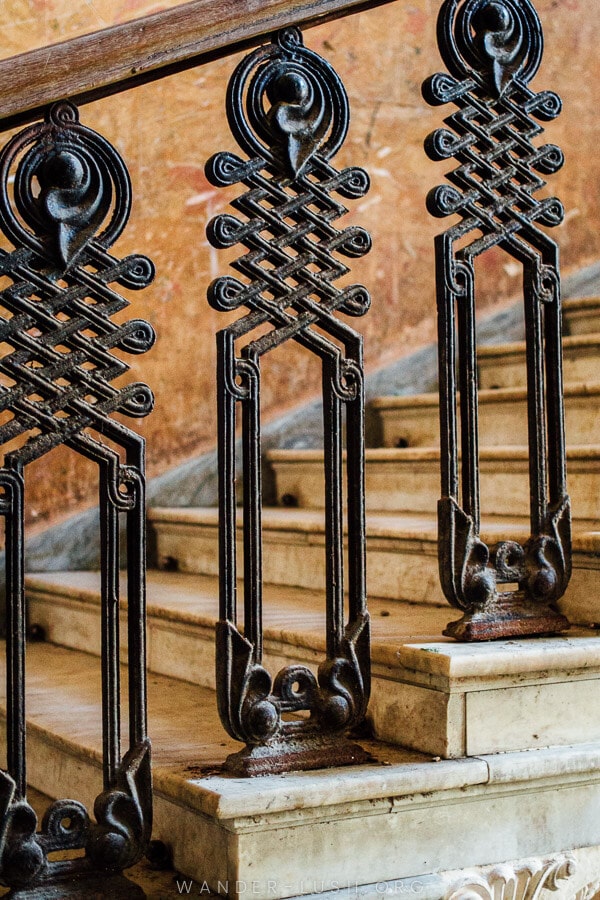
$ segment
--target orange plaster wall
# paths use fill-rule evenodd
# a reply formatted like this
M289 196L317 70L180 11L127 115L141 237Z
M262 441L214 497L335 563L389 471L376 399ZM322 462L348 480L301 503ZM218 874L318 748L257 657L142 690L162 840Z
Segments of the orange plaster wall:
M150 476L215 445L214 335L227 318L209 308L204 297L209 280L226 271L225 255L208 247L204 234L206 220L225 209L232 192L211 188L203 174L203 162L218 149L235 149L223 112L225 84L237 60L230 58L82 108L81 119L114 142L128 163L134 187L134 205L130 226L114 250L119 256L137 250L153 257L159 274L150 289L132 295L131 316L148 318L160 336L152 352L132 360L131 379L146 381L156 394L156 411L144 421L132 423L147 437ZM423 200L429 188L442 181L446 166L428 161L421 148L424 137L441 123L444 109L429 110L420 96L421 81L443 67L435 46L435 22L440 0L400 0L390 5L306 31L306 44L328 58L344 80L350 97L353 122L337 165L359 164L367 168L373 181L370 195L353 205L345 222L365 225L373 234L374 250L354 265L353 280L362 281L370 288L374 302L367 318L353 322L364 334L367 366L371 370L434 339L433 235L445 226L427 215ZM599 100L596 0L537 0L546 35L546 58L533 87L554 89L562 95L566 107L561 118L548 126L547 140L563 146L568 164L547 189L561 197L568 213L565 224L553 232L561 246L566 271L599 258L600 161L596 110ZM74 4L69 0L5 0L0 11L4 56L175 4L140 0L103 0ZM40 527L95 500L95 476L89 465L61 448L52 453L52 478L46 461L33 465L28 478L28 515ZM274 354L265 367L263 414L268 419L315 396L319 388L319 366L300 348L292 346ZM482 258L480 307L489 309L519 295L519 269L497 250Z

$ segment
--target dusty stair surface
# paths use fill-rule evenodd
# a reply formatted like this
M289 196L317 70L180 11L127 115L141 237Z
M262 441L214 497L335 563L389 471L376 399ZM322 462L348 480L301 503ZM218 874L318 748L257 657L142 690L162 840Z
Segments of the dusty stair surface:
M367 515L367 548L369 596L414 603L445 604L439 582L437 547L437 522L434 514L374 512ZM263 564L265 580L272 584L322 590L325 531L322 510L305 508L275 508L265 511L263 518L264 559ZM216 509L184 509L155 509L149 514L156 533L159 557L164 567L190 573L218 575L218 517ZM564 610L575 623L595 626L599 618L597 595L600 578L600 533L597 522L576 523L573 540L573 574L569 589L562 602ZM482 534L484 541L493 543L509 534L512 539L525 539L528 534L528 520L524 518L490 516L484 519ZM243 557L241 517L238 521L238 553ZM446 606L447 618L452 618L453 612Z
M223 777L218 764L235 746L220 729L211 690L176 679L153 674L149 681L149 711L154 743L155 835L173 847L175 868L216 891L220 881L231 897L243 897L249 883L257 900L315 893L311 885L323 883L322 891L337 887L392 882L451 869L462 869L530 856L562 855L563 848L592 848L600 843L600 742L503 754L483 754L458 760L442 760L378 742L363 741L374 761L360 766L248 779ZM29 651L29 782L51 796L63 794L66 783L71 793L89 805L101 787L100 752L99 661L88 654L39 643ZM576 873L578 857L600 859L592 850L570 852Z
M580 297L563 300L564 332L566 336L589 334L600 335L600 297L596 296Z
M569 637L497 642L491 646L458 644L440 636L450 614L446 606L412 604L375 599L370 603L373 633L373 685L369 717L376 738L445 758L457 758L478 753L572 744L575 722L579 741L600 740L600 721L593 698L600 685L600 658L595 658L600 642L592 629L576 629ZM214 688L214 627L217 616L217 578L170 572L149 573L148 640L149 671ZM50 642L79 650L99 647L99 588L96 573L64 573L29 577L31 618L43 627ZM293 662L304 664L315 670L325 651L324 597L311 589L270 585L265 592L265 663L272 672Z
M372 403L382 420L383 447L429 447L439 445L438 394L433 392L425 394L385 397L379 398ZM479 390L480 443L481 447L522 446L527 445L526 389L522 386ZM566 430L570 445L592 445L600 443L600 421L592 412L600 405L600 380L582 383L566 383L564 389Z
M221 776L218 766L234 747L217 720L214 690L214 626L218 613L218 517L215 509L152 509L149 517L162 570L148 573L149 718L155 758L156 836L173 846L175 867L213 890L242 898L249 884L254 897L292 897L345 886L386 884L387 893L411 891L411 879L441 872L569 851L578 874L558 885L553 897L571 898L600 871L600 716L596 699L600 681L600 467L600 377L595 363L600 337L600 302L588 299L566 303L565 365L569 482L574 514L574 574L562 608L576 625L566 636L465 646L442 637L442 628L458 614L445 604L438 581L436 508L439 477L437 396L382 398L374 404L382 418L383 446L367 451L368 569L373 636L373 686L369 717L375 739L364 742L374 761L357 767L245 780ZM88 804L99 789L99 581L96 572L28 575L29 620L43 626L48 640L29 651L31 784L51 795L63 797L65 786ZM270 454L279 506L264 510L265 662L272 673L294 661L316 668L324 652L324 542L322 456L318 451L277 451ZM527 536L527 455L524 425L523 346L511 343L480 352L482 415L481 466L484 541ZM446 895L436 881L431 900Z
M566 383L592 383L598 380L600 369L600 298L569 299L564 301L563 375ZM478 351L479 385L481 389L509 388L523 386L525 382L525 341L481 346Z
M600 418L597 414L600 401L600 297L568 299L564 303L564 383L566 431L570 446L600 444ZM525 343L491 344L478 348L479 413L480 443L481 447L502 446L525 446L527 441ZM436 393L378 398L373 404L381 420L382 441L383 447L425 447L439 445L438 398Z
M366 500L368 510L387 512L403 511L428 514L435 510L439 495L440 465L439 448L384 448L368 449L366 453ZM529 515L529 453L527 447L491 447L479 450L482 510L493 510L495 516L525 517ZM267 459L275 473L279 505L322 509L324 505L323 452L318 450L278 450L267 453ZM569 491L575 518L592 522L597 518L600 493L600 447L586 445L568 448Z

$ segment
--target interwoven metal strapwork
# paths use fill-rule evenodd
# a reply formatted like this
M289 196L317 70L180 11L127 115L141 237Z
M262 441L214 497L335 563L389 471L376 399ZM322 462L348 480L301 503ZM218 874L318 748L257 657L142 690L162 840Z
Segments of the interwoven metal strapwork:
M360 257L370 249L370 236L358 225L339 230L334 224L347 210L339 198L358 198L367 192L370 180L361 168L334 169L329 161L344 141L348 125L348 102L342 83L327 62L303 46L299 31L287 28L242 61L230 80L227 101L228 120L235 138L249 158L245 160L230 153L219 153L207 163L207 178L218 187L242 182L248 189L231 204L243 218L220 214L207 227L212 245L223 249L241 243L248 251L231 265L243 277L221 276L209 286L209 303L221 312L246 307L249 312L218 334L218 379L221 531L220 538L220 620L217 630L217 687L221 719L230 734L250 747L228 760L229 767L243 774L349 763L365 757L362 751L343 737L343 732L363 719L369 694L369 629L365 584L364 465L364 393L361 337L334 316L337 311L356 317L367 312L371 300L363 285L339 287L334 283L349 270L339 257ZM288 666L273 679L262 666L262 575L260 413L260 360L264 354L292 338L321 359L323 387L326 506L326 656L317 677L305 666ZM235 429L237 403L242 407L244 584L244 634L237 626L236 565ZM347 420L348 566L344 567L344 521L342 501L342 410L345 405ZM283 713L310 711L309 720L284 721ZM264 324L269 329L244 343L245 337ZM347 622L344 595L345 581L349 593Z
M544 131L538 122L552 119L561 111L561 101L553 92L534 93L528 85L542 61L543 37L538 16L529 0L444 0L438 20L439 47L451 74L436 74L424 84L424 95L433 106L451 102L459 108L426 141L426 150L434 161L455 158L459 165L447 176L450 183L435 188L428 196L428 210L439 218L457 213L461 220L436 239L436 254L440 373L440 412L442 459L442 498L439 505L440 575L447 600L465 611L464 618L448 627L448 634L465 640L554 632L568 628L568 622L554 607L567 587L571 572L570 507L566 484L562 367L560 286L558 248L538 226L556 226L563 220L563 207L556 198L540 199L534 195L546 184L541 175L557 171L563 164L562 150L551 144L536 146L534 139ZM475 258L496 244L522 264L527 349L528 423L530 458L531 536L525 544L506 540L489 549L480 538L475 300ZM460 479L456 394L460 390L461 475ZM502 584L518 583L518 589L502 591Z
M111 285L118 284L134 289L146 287L155 275L151 261L142 255L116 259L107 252L127 223L131 202L130 178L121 157L103 137L80 124L76 108L67 102L53 106L44 122L29 127L10 140L0 154L0 227L15 249L0 252L0 274L7 285L0 294L0 334L4 350L0 363L0 443L5 451L0 477L0 513L6 517L7 671L7 772L0 772L0 881L14 887L47 884L61 878L119 871L133 863L142 853L151 832L150 749L146 730L145 631L145 496L143 439L108 416L114 412L143 417L153 409L153 395L146 385L137 383L117 388L111 383L129 368L113 351L144 353L156 339L151 325L139 319L116 325L111 319L129 304ZM24 536L23 509L26 465L62 443L98 464L101 535L102 600L102 720L104 791L96 800L93 823L81 802L58 800L49 807L38 834L36 816L26 799L26 784ZM127 516L129 749L121 758L119 650L119 513ZM85 856L70 860L49 859L49 852L83 848Z

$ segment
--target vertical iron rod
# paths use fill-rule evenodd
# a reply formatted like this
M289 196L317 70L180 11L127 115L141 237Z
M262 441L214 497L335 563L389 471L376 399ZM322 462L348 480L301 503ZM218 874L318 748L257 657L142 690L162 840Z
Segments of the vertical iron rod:
M474 294L471 280L469 280L468 289L460 299L458 306L459 380L461 419L461 479L463 508L467 514L472 517L476 530L480 528L479 442L478 437L478 398L475 313Z
M367 585L366 580L366 515L364 499L365 495L365 413L364 380L361 375L356 384L356 397L346 403L347 441L347 483L348 563L349 619L358 618L366 612ZM356 358L357 368L362 374L363 359L361 343L356 341L356 347L351 355Z
M258 663L262 660L263 646L262 611L262 478L260 416L260 378L259 361L249 353L252 367L256 366L256 375L246 375L246 385L247 395L242 403L244 475L243 482L244 534L244 635L254 646L253 659Z
M220 619L235 622L237 618L236 565L237 554L236 541L236 502L235 479L236 456L235 447L236 401L232 385L228 384L228 376L233 366L233 350L231 337L225 329L217 334L217 389L219 400L217 411L219 444L218 458L219 510L219 587Z
M104 786L106 791L114 786L120 759L120 702L119 635L119 530L118 513L110 497L108 483L114 473L112 464L103 461L99 466L100 480L101 581L101 644L103 747L104 765Z
M334 389L334 382L338 360L328 358L323 360L323 412L324 434L325 496L325 533L326 555L325 565L326 593L326 643L328 656L335 657L340 653L344 618L343 537L342 420L341 402Z
M10 471L5 487L10 496L10 512L6 520L7 638L7 768L15 782L18 794L21 798L25 798L27 781L26 764L25 671L26 644L25 633L26 624L24 576L24 486L22 472L17 469Z
M458 451L456 398L455 302L448 284L449 277L446 234L435 237L435 246L438 324L438 365L440 428L440 450L442 463L441 474L441 483L442 495L458 500L459 483L458 472Z
M561 503L567 494L566 477L566 456L564 410L563 404L549 403L547 413L549 478L548 488L550 505L554 505ZM546 361L545 371L548 395L552 397L563 397L562 346L562 324L560 282L554 285L554 295L551 302L545 305L544 317ZM553 271L559 269L559 247L550 246L544 263Z
M547 501L546 475L547 471L546 440L546 410L544 376L544 351L543 312L540 299L534 287L534 271L529 263L524 266L524 309L527 340L527 389L531 524L532 533L539 533L545 525Z
M134 485L135 495L135 506L127 511L127 584L128 606L128 656L129 736L130 747L145 741L147 734L146 636L146 536L145 469L145 443L141 441L128 448L127 463L136 470L139 476Z

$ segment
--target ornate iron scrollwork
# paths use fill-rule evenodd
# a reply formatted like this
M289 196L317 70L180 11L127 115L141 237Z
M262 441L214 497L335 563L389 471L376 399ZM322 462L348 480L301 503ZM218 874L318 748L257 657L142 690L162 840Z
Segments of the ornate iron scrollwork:
M120 871L138 859L151 835L151 796L150 749L146 726L145 638L145 492L143 439L108 416L115 411L137 417L150 413L154 397L145 383L116 388L110 383L129 368L112 350L143 354L156 340L152 327L140 319L117 325L110 319L129 304L110 284L141 290L153 280L154 266L144 255L116 259L107 252L127 223L131 202L130 180L122 158L104 138L80 123L76 107L66 102L52 106L45 121L19 132L0 153L0 227L15 248L12 252L0 251L0 274L12 283L0 293L0 338L9 348L0 360L1 444L5 447L4 466L0 471L0 513L6 518L7 598L7 771L0 773L0 882L16 888L45 884L67 877ZM83 805L71 800L56 801L47 811L38 833L36 815L26 799L24 528L23 511L26 465L62 444L97 463L99 471L102 589L102 716L104 791L96 800L93 823ZM127 519L129 750L121 759L120 740L119 613L119 513ZM86 850L80 858L56 861L47 854L62 849Z
M440 576L449 603L465 611L464 618L448 626L446 633L462 640L484 640L504 636L562 632L570 624L554 607L567 587L571 571L570 505L566 485L562 366L560 285L558 246L537 226L556 226L563 220L563 207L556 198L539 200L533 196L545 183L539 175L557 171L563 164L562 150L551 144L536 147L532 141L544 130L535 122L551 120L561 112L561 100L552 92L533 93L528 86L542 60L543 38L539 18L528 0L444 0L437 24L441 54L451 74L436 74L424 84L424 94L430 105L453 103L459 108L426 141L426 151L434 161L455 158L460 165L447 176L450 183L431 190L427 203L431 214L442 217L458 213L460 221L435 239L439 334L442 497L439 506ZM480 538L475 302L475 258L496 245L523 265L527 358L528 422L530 456L531 536L524 545L508 540L490 549ZM459 500L459 457L456 400L457 324L458 328L458 388L460 392L462 506ZM502 584L517 583L517 591L501 591Z
M226 214L215 217L207 228L210 243L220 249L240 243L249 251L232 264L245 281L229 276L218 278L209 286L209 304L224 313L246 306L249 312L218 334L219 475L220 479L220 621L217 627L217 684L220 715L229 734L250 746L228 759L228 767L242 774L346 764L365 759L364 751L344 738L343 733L363 719L369 695L369 629L365 585L364 442L364 392L361 336L333 316L338 311L354 317L367 313L371 299L362 284L338 288L333 282L350 271L334 254L359 258L371 248L369 233L357 225L338 231L333 223L347 211L338 198L361 198L369 188L368 175L360 168L334 169L329 161L345 140L348 124L348 100L339 77L325 60L303 46L300 31L290 28L277 33L272 42L248 55L235 70L228 87L227 110L231 130L248 160L226 152L215 155L207 164L207 179L218 187L242 182L248 189L231 204L245 219ZM273 680L262 664L262 577L260 404L261 356L289 340L295 340L322 360L326 503L326 658L316 676L305 666L288 666ZM244 634L237 627L236 567L235 427L237 403L242 407L244 564ZM344 570L342 483L342 410L346 409L348 569ZM239 343L256 328L270 326L240 348ZM348 620L345 625L344 577L349 590ZM309 711L309 718L289 720L291 714Z

